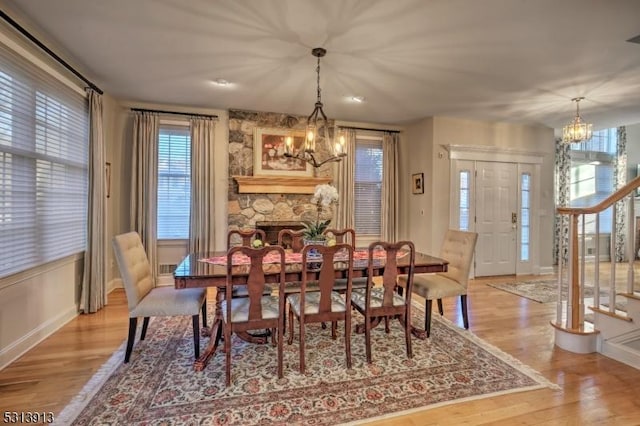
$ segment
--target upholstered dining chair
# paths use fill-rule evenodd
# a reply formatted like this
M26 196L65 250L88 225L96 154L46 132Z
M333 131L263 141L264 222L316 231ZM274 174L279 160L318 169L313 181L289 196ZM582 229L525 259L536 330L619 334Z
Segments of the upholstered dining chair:
M134 232L114 236L113 245L116 259L124 286L126 294L129 312L129 327L128 338L124 363L129 362L135 338L138 317L144 317L140 340L144 341L150 317L161 316L184 316L188 315L192 317L194 352L195 358L199 358L199 346L200 342L199 329L199 314L202 313L202 324L206 327L206 289L176 289L172 287L157 287L153 279L150 264L138 233Z
M278 246L269 246L257 249L242 246L229 249L227 256L227 269L226 300L222 307L222 311L226 360L226 386L231 385L231 375L232 343L231 334L241 332L260 329L271 329L273 341L277 343L277 370L278 378L283 378L283 344L285 296L284 290L285 276L285 253L283 248ZM265 295L265 274L263 266L264 256L273 252L279 256L279 262L270 266L278 265L278 295ZM250 263L247 284L233 285L233 269L232 258L237 252L250 257ZM234 297L234 287L246 286L248 297Z
M309 323L331 321L345 321L345 348L347 368L351 368L351 348L350 344L351 326L351 314L348 303L351 296L351 281L353 273L353 247L347 244L337 244L333 246L307 245L302 251L302 280L299 293L291 294L286 298L289 305L289 321L288 344L292 344L294 335L294 317L298 319L299 325L299 350L300 362L299 369L300 373L305 374L305 325ZM347 266L346 299L342 298L334 289L336 271L334 262L337 252L344 252L348 255L345 259L341 257L340 262L345 262ZM308 279L307 275L314 262L320 263L315 254L311 256L312 251L322 257L317 288L313 291L307 291ZM335 328L332 328L332 338L337 339Z
M327 229L322 233L327 236L333 236L337 243L346 243L351 244L355 249L356 245L356 234L354 229L348 228L343 229Z
M251 229L241 230L229 230L227 236L227 251L234 246L242 246L251 247L254 240L260 240L264 242L266 238L266 234L263 230L259 229ZM240 239L239 245L238 243L237 239Z
M304 246L304 230L281 229L278 234L277 244L283 247L288 246L292 252L296 253L300 253Z
M366 359L368 363L372 363L371 338L371 326L373 321L384 317L386 333L390 333L388 319L397 317L403 326L405 333L405 341L407 357L412 359L411 332L411 289L413 280L415 261L415 248L413 243L409 241L402 241L395 243L379 241L368 245L368 263L367 284L365 288L353 289L351 296L351 305L364 316L364 322L366 353ZM406 284L407 291L402 295L396 291L398 274L397 259L399 254L408 257L409 267ZM374 252L379 249L383 249L385 253L384 263L385 267L382 279L382 286L374 286L373 279L373 270L379 260L374 258ZM407 254L401 253L403 249Z
M432 308L432 300L437 300L440 315L443 315L442 298L447 297L460 296L464 329L469 329L467 306L467 290L470 266L473 258L478 233L448 229L441 250L440 257L448 261L448 271L434 274L414 274L413 292L425 298L425 329L427 337L430 336ZM408 277L404 275L399 277L399 284L407 288Z

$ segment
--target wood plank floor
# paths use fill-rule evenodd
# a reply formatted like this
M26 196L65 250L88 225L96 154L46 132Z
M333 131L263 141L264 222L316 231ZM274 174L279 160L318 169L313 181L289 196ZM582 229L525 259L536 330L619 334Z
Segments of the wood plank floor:
M469 316L472 332L540 372L549 380L562 386L561 392L547 389L517 393L452 405L371 423L378 425L518 424L535 425L603 425L640 425L640 371L598 354L578 355L556 348L553 343L553 330L549 323L555 312L555 303L540 304L484 285L490 281L513 281L514 277L471 280L469 296ZM123 290L117 290L109 295L109 305L97 314L79 316L12 364L0 372L0 407L3 411L52 411L58 414L126 337L128 323L126 301ZM445 316L461 326L462 322L459 312L458 299L444 300Z

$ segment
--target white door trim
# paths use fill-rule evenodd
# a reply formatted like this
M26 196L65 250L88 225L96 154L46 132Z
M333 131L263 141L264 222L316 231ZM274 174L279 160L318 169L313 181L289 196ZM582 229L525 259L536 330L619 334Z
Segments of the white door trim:
M518 167L518 208L520 208L521 197L520 190L520 177L522 172L530 172L532 180L531 207L531 235L530 258L529 262L519 262L520 256L518 245L518 259L516 263L516 274L540 274L540 238L539 234L541 213L540 206L541 191L540 186L540 178L541 168L545 153L540 153L493 146L475 146L451 144L442 146L449 151L450 165L450 194L450 228L459 230L459 187L457 174L460 169L457 164L466 162L463 168L469 168L469 161L474 162L473 171L475 171L475 161L486 161L516 163ZM471 198L472 208L475 213L475 190ZM475 231L475 221L470 221L469 230ZM472 173L472 187L475 188L475 174Z

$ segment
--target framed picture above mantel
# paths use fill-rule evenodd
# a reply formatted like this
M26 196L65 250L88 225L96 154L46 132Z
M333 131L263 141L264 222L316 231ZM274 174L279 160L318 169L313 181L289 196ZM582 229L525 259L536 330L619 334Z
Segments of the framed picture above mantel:
M330 183L331 177L310 177L288 176L232 176L238 182L238 193L266 193L313 194L316 185Z
M299 159L284 157L285 147L285 136L291 136L294 138L293 142L295 150L301 147L304 142L304 131L294 131L286 129L278 129L256 128L254 135L254 176L267 175L294 176L313 176L313 167L308 163Z

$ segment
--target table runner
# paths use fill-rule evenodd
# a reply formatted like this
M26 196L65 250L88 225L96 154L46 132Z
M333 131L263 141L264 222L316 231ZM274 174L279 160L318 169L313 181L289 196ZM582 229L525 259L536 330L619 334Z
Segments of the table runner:
M199 259L199 261L223 266L227 266L227 255L222 256L217 256ZM293 264L302 262L302 253L285 252L285 263ZM232 258L233 265L245 265L250 264L250 258L242 253L235 253ZM356 249L354 252L354 261L368 260L368 250L364 249ZM270 252L264 258L263 263L279 263L280 257L276 252ZM373 251L373 258L376 260L385 259L386 255L385 250L378 249ZM334 258L335 261L346 261L348 257L346 252L337 252ZM321 261L321 256L308 256L309 259L315 262ZM408 252L402 250L397 253L397 259L405 256Z

